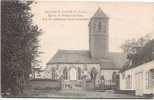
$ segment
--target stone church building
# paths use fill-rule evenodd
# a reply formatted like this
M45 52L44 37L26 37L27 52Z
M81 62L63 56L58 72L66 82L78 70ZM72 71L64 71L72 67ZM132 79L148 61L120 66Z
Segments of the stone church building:
M89 50L58 50L56 54L51 59L47 64L47 67L45 73L47 78L55 80L62 80L62 87L65 88L82 88L87 86L92 87L94 86L90 83L93 79L96 86L96 87L103 83L105 85L110 85L115 84L114 78L118 73L120 69L125 62L126 61L126 57L124 54L115 52L109 52L109 17L103 12L101 8L99 8L90 20L89 25ZM82 84L83 82L89 82L89 85L88 84Z

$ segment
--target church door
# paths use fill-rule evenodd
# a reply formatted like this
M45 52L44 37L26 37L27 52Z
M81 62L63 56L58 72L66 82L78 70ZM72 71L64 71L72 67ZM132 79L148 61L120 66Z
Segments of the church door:
M77 80L77 72L75 68L71 68L70 71L70 80Z

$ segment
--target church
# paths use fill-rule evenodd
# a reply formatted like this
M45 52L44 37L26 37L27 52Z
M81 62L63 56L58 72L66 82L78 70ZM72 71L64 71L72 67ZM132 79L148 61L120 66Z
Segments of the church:
M109 17L103 12L101 8L98 8L98 9L94 15L92 16L88 25L89 27L89 50L58 50L56 54L51 58L47 64L47 67L45 73L47 78L54 80L62 80L62 88L65 89L74 88L72 89L92 88L97 87L102 83L107 86L110 85L110 86L115 84L115 76L119 74L118 73L122 66L125 62L126 61L126 57L124 54L115 52L109 52Z

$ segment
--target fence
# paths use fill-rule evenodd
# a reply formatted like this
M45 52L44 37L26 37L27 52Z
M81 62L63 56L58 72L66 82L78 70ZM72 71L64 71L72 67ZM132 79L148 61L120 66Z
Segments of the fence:
M30 81L30 86L35 89L51 89L60 90L61 88L61 81L59 80L43 79L34 79Z
M94 88L94 82L92 81L84 81L83 84L85 90L94 90L95 86Z
M111 80L104 80L103 82L96 85L95 89L98 90L105 90L116 89L117 87L117 86L116 82L114 82Z

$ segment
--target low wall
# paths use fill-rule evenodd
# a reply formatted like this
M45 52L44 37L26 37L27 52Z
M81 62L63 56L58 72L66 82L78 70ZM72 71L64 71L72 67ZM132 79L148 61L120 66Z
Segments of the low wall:
M62 83L62 89L77 89L75 90L79 89L78 90L82 89L82 81L78 80L63 80Z
M135 95L135 90L115 90L115 94L116 93L124 94Z
M84 84L83 87L85 90L94 90L94 82L90 81L84 81L83 84Z
M57 80L43 79L34 79L30 81L30 86L34 89L51 89L60 90L61 88L61 81Z

